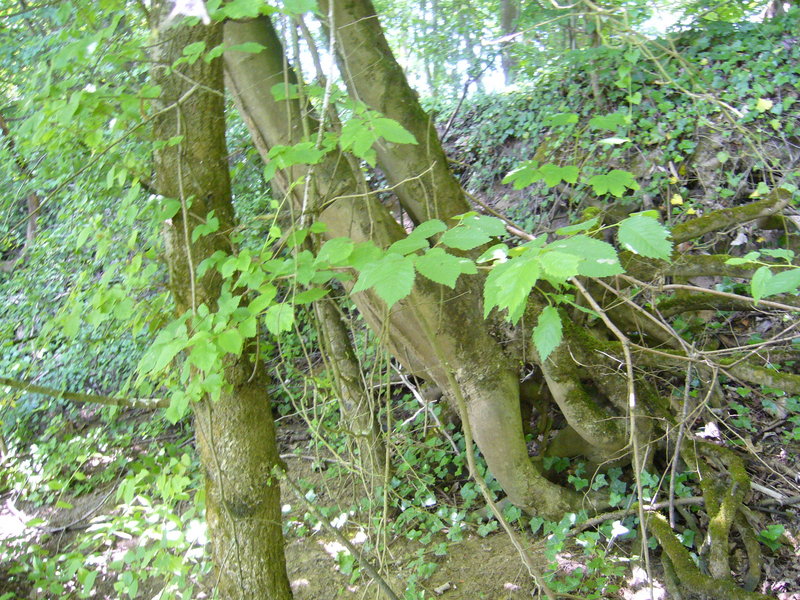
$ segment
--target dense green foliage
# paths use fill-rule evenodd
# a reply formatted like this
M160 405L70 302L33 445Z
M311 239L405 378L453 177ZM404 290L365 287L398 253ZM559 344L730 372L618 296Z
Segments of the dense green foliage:
M456 171L469 191L519 225L524 241L512 239L502 218L474 212L453 221L426 220L388 248L340 237L322 243L323 223L295 228L273 176L281 167L319 164L326 152L339 146L371 169L377 161L376 144L417 144L400 124L334 90L342 130L298 146L275 146L263 169L238 115L228 113L228 135L235 208L240 225L230 234L238 254L216 253L200 265L197 276L216 271L224 278L216 307L202 305L173 320L160 228L191 204L153 194L151 156L154 146L182 144L180 131L172 140L151 141L148 132L160 91L149 83L145 6L107 0L40 6L3 16L0 117L10 125L0 144L0 253L9 266L0 273L0 375L22 384L0 388L0 424L4 448L0 490L29 513L66 510L66 522L27 521L21 534L2 538L0 572L21 594L31 588L42 597L93 597L101 583L117 597L192 598L213 587L207 555L200 468L190 447L189 416L194 400L222 393L225 359L241 354L253 339L273 378L269 386L280 422L310 432L309 441L287 446L285 460L312 460L328 479L363 480L354 446L336 406L334 377L320 366L320 341L311 304L343 290L374 293L390 308L400 306L420 279L452 289L465 278L480 278L485 318L498 311L512 326L524 322L531 292L540 291L545 303L525 334L543 362L561 344L569 310L588 314L592 327L602 322L597 310L580 302L573 278L602 278L625 273L623 254L668 261L674 250L667 227L782 190L797 210L797 142L800 137L800 56L797 10L767 23L741 21L750 11L709 13L704 3L684 3L685 14L719 17L661 40L639 37L630 29L650 16L647 7L634 2L628 28L616 19L577 15L603 30L595 45L591 29L580 29L575 50L561 54L563 30L541 24L570 22L561 10L526 7L516 25L518 31L541 27L541 49L515 41L515 86L506 92L459 95L466 80L498 69L500 46L479 47L482 39L503 36L498 3L388 3L383 13L390 38L408 36L407 65L433 94L422 100L435 116ZM288 539L307 539L325 520L368 528L367 552L382 550L382 536L403 538L415 544L404 578L406 600L430 597L424 586L451 545L501 528L498 520L481 511L481 491L468 475L466 438L446 409L400 387L389 361L347 299L342 308L368 386L380 405L377 420L386 431L391 475L379 497L319 498L326 483L301 481L308 508L299 496L287 504L284 527ZM684 500L700 493L701 476L655 463L635 475L616 465L597 475L583 460L546 456L541 461L550 476L570 489L607 493L618 516L588 529L584 511L553 522L506 505L503 516L520 532L547 536L545 580L554 592L615 598L630 560L640 560L648 545L636 543L640 516L629 509L635 502L660 502L665 488ZM732 227L712 243L731 253L727 265L753 267L752 281L722 277L712 285L752 298L790 301L800 285L795 232L784 231L758 240ZM726 402L714 408L734 447L751 449L750 435L775 418L774 435L794 449L800 441L800 399L777 385L755 386L725 379ZM99 396L166 399L164 413L92 406L19 390L26 383ZM734 310L719 310L705 320L682 314L669 323L691 345L738 321ZM662 391L674 402L702 395L702 384L690 372L684 382L665 375ZM783 521L760 526L758 540L777 554L786 542ZM694 520L682 526L681 543L700 561L703 531ZM354 556L343 552L337 558L343 586L365 575ZM39 196L35 236L26 238L26 197ZM498 500L503 492L477 452L478 474ZM796 374L797 358L787 351L769 366ZM205 60L221 49L187 48L181 61ZM194 233L192 242L218 231L213 213ZM309 7L297 1L275 15L287 20ZM569 550L581 566L564 570L558 559ZM309 88L310 104L322 107L326 91ZM742 334L751 345L763 341L755 326ZM14 588L0 588L0 600L17 598ZM547 437L528 432L532 446Z

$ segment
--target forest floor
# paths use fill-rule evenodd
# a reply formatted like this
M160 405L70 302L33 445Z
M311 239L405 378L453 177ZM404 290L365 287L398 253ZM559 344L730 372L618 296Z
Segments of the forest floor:
M284 486L284 519L287 524L286 553L288 572L296 600L332 600L382 598L378 586L367 577L352 578L352 562L339 555L344 549L340 536L346 536L357 548L368 548L367 557L385 575L387 583L401 598L409 581L416 581L416 590L425 592L423 597L447 600L510 600L537 597L539 591L507 535L497 531L481 537L473 524L460 542L447 542L446 555L436 556L437 542L446 540L441 531L426 545L399 535L382 543L368 537L375 529L359 523L376 522L370 516L335 507L353 507L359 502L361 485L334 469L326 469L318 457L296 454L310 451L307 435L299 425L278 428L282 454L289 466L289 476L305 490L313 490L313 505L327 507L330 520L339 524L339 536L312 525L305 502ZM112 486L69 499L70 509L47 506L36 508L7 492L0 497L0 547L13 543L25 545L40 544L52 550L54 555L65 550L91 519L100 520L117 510ZM652 553L653 587L649 587L643 567L627 561L633 543L615 548L606 559L624 566L624 576L608 580L607 592L592 597L637 600L674 598L665 586L657 550ZM790 534L776 553L764 548L763 580L759 590L781 600L800 600L800 542ZM76 597L37 591L23 578L10 576L14 563L0 563L0 600ZM559 553L557 560L564 574L586 563L582 549L574 542ZM111 600L123 597L114 589L117 574L97 578L93 598ZM139 542L136 538L108 540L108 553L118 555ZM136 597L150 600L160 593L158 580L144 580ZM539 570L547 570L542 539L528 549ZM798 524L783 520L788 531L796 534ZM45 522L33 528L24 524L36 517ZM741 551L733 550L734 564L742 557ZM778 445L768 448L766 454L780 451Z

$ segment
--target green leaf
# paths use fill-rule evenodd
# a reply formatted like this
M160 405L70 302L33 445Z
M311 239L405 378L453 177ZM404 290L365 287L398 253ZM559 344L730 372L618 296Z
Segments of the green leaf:
M769 279L766 280L760 298L787 293L797 293L797 290L800 285L800 268L795 267L790 269L784 270L772 275Z
M236 329L228 329L220 334L217 340L219 347L226 352L237 355L241 353L244 341L242 334Z
M559 167L552 164L544 164L539 170L545 182L548 187L553 187L564 181L570 183L576 183L578 176L578 167L572 166Z
M269 332L275 335L292 330L295 318L293 306L287 303L281 303L272 306L267 310L264 316L264 322Z
M578 274L581 258L573 254L555 251L543 252L539 257L539 262L545 274L552 282L561 284Z
M591 229L599 222L599 218L595 217L586 221L557 229L555 233L563 236L570 235Z
M409 233L409 237L416 237L429 238L434 235L441 233L447 230L446 224L442 221L437 219L432 219L421 223Z
M488 242L494 237L506 235L505 224L499 219L483 215L465 217L461 223L445 232L441 238L441 243L449 247L461 250L471 250Z
M642 215L636 215L625 219L619 223L617 235L620 246L642 256L664 260L669 260L672 252L672 244L668 239L669 231L655 219Z
M578 114L574 113L557 113L559 114L550 115L547 119L549 125L556 126L577 123L579 119Z
M614 113L607 115L599 115L592 118L587 125L594 129L602 129L614 131L619 127L625 125L626 122L625 115L618 113Z
M563 167L548 163L539 167L537 161L529 161L508 173L502 182L506 184L513 183L514 189L521 189L543 179L548 187L554 187L563 181L576 184L579 172L578 167L572 165Z
M414 280L414 271L412 258L393 253L388 253L379 260L368 264L362 268L358 279L352 291L358 292L373 288L380 298L384 300L390 309L396 302L410 294Z
M178 390L173 393L171 397L169 406L165 411L165 416L170 423L175 424L184 417L185 417L188 412L190 397L185 392Z
M403 144L418 144L415 136L408 131L395 120L383 117L373 119L372 123L377 135L383 138L388 142Z
M323 297L328 294L329 290L324 288L311 288L299 293L293 299L295 304L309 304Z
M354 242L349 238L342 237L329 240L324 243L320 249L318 254L315 260L315 264L320 265L342 265L351 255L355 247Z
M533 331L533 342L541 361L546 360L555 348L561 343L562 337L562 323L557 308L550 306L544 308L539 316L537 324Z
M495 306L500 310L506 309L508 313L508 319L515 324L523 314L528 297L540 274L540 267L536 257L522 256L499 264L494 267L487 277L484 288L484 318L488 315Z
M766 295L767 288L769 280L772 278L772 274L769 268L765 266L761 266L754 274L751 280L751 294L756 302L757 302Z
M423 255L416 258L414 263L416 270L424 276L433 281L449 287L453 289L458 278L461 274L477 274L477 269L473 262L468 259L455 256L447 253L442 249L437 247L431 249Z
M589 180L589 184L593 187L595 194L600 195L610 193L616 197L622 197L627 189L638 190L639 186L634 179L631 172L615 169L606 174L596 175Z
M624 272L621 266L615 249L608 243L583 235L577 235L572 237L559 240L547 245L545 249L568 253L580 257L581 261L578 267L578 274L590 277L604 277L619 274Z
M251 53L256 54L261 52L267 48L259 43L253 41L235 45L225 48L225 51L232 51L246 53Z

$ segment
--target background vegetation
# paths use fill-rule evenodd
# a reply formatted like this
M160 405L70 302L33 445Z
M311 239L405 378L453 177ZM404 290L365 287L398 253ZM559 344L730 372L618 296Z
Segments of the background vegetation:
M196 78L224 52L263 58L267 43L174 41L173 32L209 31L197 15L156 18L173 12L173 3L21 2L0 6L0 181L1 413L0 599L256 597L226 589L214 526L215 476L203 451L203 412L250 383L272 402L260 414L276 421L280 469L261 472L263 486L280 481L288 571L295 597L522 598L537 593L588 598L713 596L721 590L735 598L794 597L800 575L797 522L800 385L797 332L800 69L798 9L783 4L674 2L655 13L652 3L556 4L436 1L375 3L385 35L435 127L368 98L348 66L346 33L335 41L340 67L335 69L325 26L335 11L324 2L208 2L214 23L268 15L294 67L274 101L294 102L321 121L295 121L304 138L259 142L257 117L230 61L224 117L232 215L182 187L186 156L197 146L191 110L168 122L181 95L212 87ZM534 476L553 488L552 504L523 492L501 434L493 439L469 374L480 368L511 373L513 398L490 398L490 406L513 405ZM340 234L324 211L336 200L367 192L392 218L390 243ZM425 156L403 176L391 153L424 148L426 131L437 133L471 213L454 220L442 181L411 188L435 164ZM182 289L168 232L201 211L188 236L189 266ZM425 330L427 305L444 312L462 295L476 306L453 309L450 329ZM434 339L475 348L438 355ZM403 330L403 312L417 314L417 334ZM164 38L174 43L175 55L156 56ZM403 99L401 84L375 88ZM603 431L580 429L600 414ZM634 381L641 408L626 405ZM415 205L436 195L436 213ZM666 17L676 22L669 32L653 30ZM579 413L567 400L586 395L587 401ZM344 190L326 195L326 175Z

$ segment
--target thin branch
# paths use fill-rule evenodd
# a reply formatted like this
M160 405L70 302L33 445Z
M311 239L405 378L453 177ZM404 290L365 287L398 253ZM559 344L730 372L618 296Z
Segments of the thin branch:
M155 409L168 407L171 400L164 398L133 398L133 399L83 393L70 392L49 387L37 385L27 380L18 380L4 377L0 377L0 384L15 389L32 394L40 394L59 399L63 399L81 403L90 403L131 408Z

